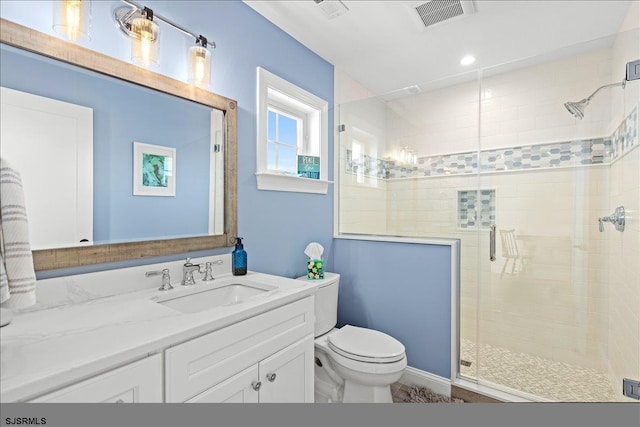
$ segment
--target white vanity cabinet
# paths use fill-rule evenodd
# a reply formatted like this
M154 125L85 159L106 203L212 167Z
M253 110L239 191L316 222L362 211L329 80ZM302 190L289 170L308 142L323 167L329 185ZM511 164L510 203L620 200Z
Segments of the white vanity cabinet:
M313 361L314 343L313 336L309 336L275 354L194 397L186 402L222 402L245 403L308 403L314 401L313 390Z
M261 386L259 392L259 401L268 403L297 402L314 402L314 339L313 334L308 337L296 343L260 362L258 367Z
M311 296L261 314L165 350L165 401L172 402L313 402L314 357L313 352L314 304Z
M151 403L163 401L162 376L162 356L157 354L149 357L112 370L32 400L30 402L72 402L95 403L104 402L125 403L144 402Z

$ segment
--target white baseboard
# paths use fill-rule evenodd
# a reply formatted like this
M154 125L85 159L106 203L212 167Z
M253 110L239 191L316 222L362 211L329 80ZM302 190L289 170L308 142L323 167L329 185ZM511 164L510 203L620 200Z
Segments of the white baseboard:
M451 381L448 379L437 375L408 366L405 370L400 380L401 383L407 385L413 385L426 387L436 393L451 397Z

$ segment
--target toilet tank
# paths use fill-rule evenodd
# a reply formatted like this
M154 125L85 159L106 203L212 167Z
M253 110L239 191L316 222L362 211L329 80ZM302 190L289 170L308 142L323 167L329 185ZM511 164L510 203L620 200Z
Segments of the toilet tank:
M331 273L325 272L325 278L318 280L309 280L304 276L298 279L306 281L309 286L314 286L318 288L315 294L315 313L314 336L317 337L326 333L335 327L337 323L337 311L338 295L340 275L336 273Z

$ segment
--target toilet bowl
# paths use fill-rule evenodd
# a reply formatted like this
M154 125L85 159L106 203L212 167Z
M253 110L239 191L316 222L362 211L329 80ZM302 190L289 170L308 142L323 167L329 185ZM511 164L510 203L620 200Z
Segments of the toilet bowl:
M399 342L390 336L378 331L347 325L340 329L335 329L315 339L315 347L316 357L320 354L324 354L328 363L323 366L331 379L329 372L333 371L334 383L338 389L342 388L342 402L392 402L390 385L400 379L407 365L404 346ZM341 381L336 381L336 376Z
M340 275L333 273L325 273L325 279L308 281L309 286L318 286L315 296L315 314L316 318L315 329L315 402L392 402L390 385L400 379L407 365L404 345L394 338L380 331L345 324L342 328L335 328L337 321L337 300ZM306 280L306 276L299 279Z

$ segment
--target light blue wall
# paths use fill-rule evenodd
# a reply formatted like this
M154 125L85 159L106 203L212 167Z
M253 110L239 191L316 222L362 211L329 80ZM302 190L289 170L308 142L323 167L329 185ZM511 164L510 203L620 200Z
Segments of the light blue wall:
M326 100L333 107L333 66L309 50L240 1L141 1L175 22L216 42L217 46L213 53L212 78L212 91L238 101L238 230L244 240L250 269L292 277L305 274L305 260L304 249L310 241L319 241L329 251L332 239L333 188L325 195L257 191L256 185L256 67L260 66ZM115 1L93 1L92 40L84 46L126 61L129 61L129 40L119 32L111 18L111 8L121 3ZM51 34L51 5L47 2L2 1L2 17ZM161 65L158 71L172 77L182 79L187 69L182 48L193 42L173 29L161 27ZM73 269L64 269L65 274L126 266L131 262ZM333 159L333 132L329 132L329 159ZM40 272L37 277L49 277L63 272ZM333 110L329 110L329 128L333 130ZM333 175L333 164L329 163L329 176ZM214 253L229 252L229 249L209 252ZM157 262L152 259L143 262Z
M404 243L378 242L335 239L332 253L334 270L341 274L338 314L339 327L345 324L371 328L390 334L405 345L409 366L447 378L451 375L451 258L451 247L446 245L428 245Z

